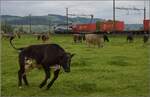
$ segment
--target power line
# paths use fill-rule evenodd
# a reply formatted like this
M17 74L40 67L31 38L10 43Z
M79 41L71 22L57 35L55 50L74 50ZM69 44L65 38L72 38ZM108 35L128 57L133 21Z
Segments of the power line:
M124 10L128 11L128 14L130 10L135 11L144 11L144 21L146 18L146 8L144 4L144 8L140 8L132 7L134 8L121 7L116 7L114 8L120 10Z

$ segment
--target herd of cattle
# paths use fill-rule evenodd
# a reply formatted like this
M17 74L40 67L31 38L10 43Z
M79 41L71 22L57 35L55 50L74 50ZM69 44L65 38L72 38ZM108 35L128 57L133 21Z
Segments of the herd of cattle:
M107 34L87 34L81 33L83 34L75 34L71 35L73 36L73 39L74 43L82 43L84 40L88 46L89 47L91 47L91 45L98 46L98 47L102 47L104 46L104 42L106 41L109 42L109 39ZM37 34L32 34L33 36L37 38L37 40L40 40L44 43L50 39L51 35L47 33L41 33ZM12 37L21 38L21 34L20 33L6 34L3 33L2 36L2 38L8 38ZM128 33L127 36L126 40L130 43L134 41L134 35L132 33ZM144 35L143 33L143 43L147 43L149 39L149 35L145 33Z
M81 43L82 41L86 41L87 45L90 47L92 45L97 45L99 47L103 47L103 36L102 35L92 34L85 34L87 35L81 34L73 34L73 37L74 43Z
M21 39L19 38L21 38L21 34L19 33L4 33L0 35L2 36L2 38L6 39L10 39L12 37ZM43 43L49 40L50 35L46 33L47 34L33 34L33 37L34 35L37 39L38 40L42 40L43 42Z
M109 42L109 39L107 34L73 34L73 37L74 43L81 43L82 41L86 41L87 44L90 48L91 45L95 45L99 47L103 47L104 46L104 42L106 41ZM127 36L126 41L130 43L132 43L134 40L134 35L132 33L128 33ZM144 35L143 33L143 43L147 43L149 39L149 35L145 33Z

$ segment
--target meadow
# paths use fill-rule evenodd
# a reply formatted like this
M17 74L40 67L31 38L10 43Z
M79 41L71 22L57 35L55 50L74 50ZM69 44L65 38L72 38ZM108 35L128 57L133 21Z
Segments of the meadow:
M146 45L143 47L142 37L136 37L134 43L126 43L126 36L114 36L110 37L110 42L105 44L103 48L92 47L90 48L84 43L73 44L72 35L52 35L51 40L50 38L49 43L56 43L63 47L66 51L71 52L76 54L72 60L71 69L71 73L65 73L62 68L58 78L53 85L49 90L45 90L45 86L41 89L37 86L41 83L45 76L43 70L35 69L28 73L27 77L29 82L29 86L25 86L21 89L18 88L18 78L17 73L19 68L18 61L18 52L13 49L10 45L8 39L2 39L1 56L1 95L4 96L92 96L90 97L100 96L150 96L150 58L149 45ZM42 43L41 41L37 41L36 37L28 35L24 35L21 39L14 39L15 46L19 47ZM51 71L51 78L53 75Z

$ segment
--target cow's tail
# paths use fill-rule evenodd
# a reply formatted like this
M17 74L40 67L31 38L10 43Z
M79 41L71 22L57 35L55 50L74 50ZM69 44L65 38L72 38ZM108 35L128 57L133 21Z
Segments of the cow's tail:
M25 48L17 48L13 45L12 40L14 39L13 35L11 38L10 36L10 43L13 48L18 51L20 52Z

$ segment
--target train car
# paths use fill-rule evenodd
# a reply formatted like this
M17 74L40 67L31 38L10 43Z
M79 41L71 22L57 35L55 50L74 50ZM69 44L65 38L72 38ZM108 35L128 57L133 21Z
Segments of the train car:
M150 31L150 20L144 20L143 23L144 27L144 31Z
M107 21L105 22L101 22L97 25L96 23L86 24L78 24L74 25L71 27L74 33L75 32L94 32L98 31L105 32L109 32L113 31L113 22L111 21ZM115 31L121 31L119 32L124 31L125 26L124 23L125 22L120 21L116 21L115 24ZM97 28L98 26L98 30Z
M108 21L100 23L100 31L109 32L113 31L113 25L113 21ZM116 21L115 24L115 29L114 30L117 31L121 31L119 32L124 31L125 26L124 23L125 22L120 21Z
M75 32L94 32L96 29L96 24L92 23L93 24L77 24L72 26L72 30Z

